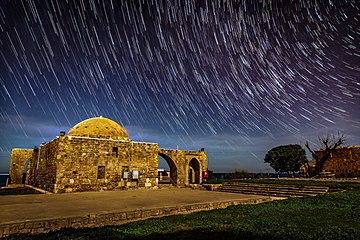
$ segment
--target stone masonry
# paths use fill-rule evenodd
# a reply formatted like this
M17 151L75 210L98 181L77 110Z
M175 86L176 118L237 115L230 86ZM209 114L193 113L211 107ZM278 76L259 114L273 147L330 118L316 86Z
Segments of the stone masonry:
M11 183L21 183L25 161L29 160L26 178L27 184L56 193L91 191L111 190L138 187L158 187L158 156L163 157L169 165L172 183L177 186L187 186L192 183L197 184L202 183L202 175L206 168L206 153L202 151L172 150L160 149L157 143L135 142L129 139L125 130L119 125L110 119L99 117L88 119L79 123L70 129L67 136L63 132L57 137L48 143L44 143L32 150L26 149L13 149L11 156L11 164L10 168L11 178Z
M27 160L30 160L33 154L33 150L31 149L22 149L14 148L11 153L10 172L10 177L12 181L13 184L22 184L22 178L24 170L24 166L25 166Z
M333 173L337 177L360 177L360 145L356 146L348 146L338 147L331 156L329 160L325 162L323 167L323 171ZM322 151L316 151L315 154L322 154Z

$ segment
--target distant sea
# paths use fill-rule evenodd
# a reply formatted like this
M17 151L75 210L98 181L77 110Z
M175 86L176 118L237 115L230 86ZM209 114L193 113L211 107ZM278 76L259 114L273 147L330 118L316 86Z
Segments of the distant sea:
M6 184L6 179L9 178L9 173L0 173L0 187L7 185Z

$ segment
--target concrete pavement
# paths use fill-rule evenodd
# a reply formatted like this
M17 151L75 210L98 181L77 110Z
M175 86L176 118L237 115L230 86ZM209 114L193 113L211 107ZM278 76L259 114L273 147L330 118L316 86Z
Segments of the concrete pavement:
M232 205L263 202L275 199L265 196L238 194L180 188L172 188L170 189L142 189L118 191L90 192L59 194L48 194L0 196L1 215L0 220L0 236L6 236L13 233L36 233L45 232L58 229L62 227L80 227L97 226L109 224L121 224L132 220L143 219L155 216L161 216L227 207ZM101 215L103 220L90 220ZM60 218L62 223L55 222ZM36 224L28 224L26 223L36 222ZM158 212L154 212L157 208ZM127 217L124 213L128 213ZM48 224L50 222L55 224Z

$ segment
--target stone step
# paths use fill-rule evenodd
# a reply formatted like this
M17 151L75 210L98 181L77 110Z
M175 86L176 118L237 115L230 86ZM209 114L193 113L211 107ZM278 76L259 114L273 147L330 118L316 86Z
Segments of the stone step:
M327 187L321 186L304 186L298 187L300 186L286 185L268 184L257 184L239 183L224 183L223 186L248 186L260 188L280 188L297 189L301 188L314 189L328 189Z
M267 191L272 192L272 191L276 192L280 191L281 192L294 192L313 193L320 193L318 192L326 193L328 189L319 189L301 188L296 188L292 189L286 188L262 188L250 187L232 186L224 186L220 188L223 189L239 189L251 191Z
M328 187L316 186L301 186L303 187L295 186L284 185L268 184L258 184L236 183L226 183L218 188L218 191L227 192L258 195L274 196L283 197L297 197L310 196L314 196L326 193L328 191Z
M242 189L221 189L219 190L228 191L235 191L258 194L266 193L273 194L279 194L279 193L283 194L287 194L308 195L314 195L323 194L327 192L315 192L297 191L279 191L275 190L263 191L256 190Z
M278 191L274 190L270 191L261 191L253 190L235 189L219 189L219 191L236 192L240 192L250 194L257 194L262 195L271 194L278 195L276 194L292 195L297 194L295 195L310 196L321 194L325 192L310 192L292 191Z
M320 194L314 194L297 193L293 193L269 192L255 192L251 191L233 190L225 190L221 189L217 191L225 192L238 193L244 194L259 195L269 196L286 197L297 197L312 196L316 196Z
M258 186L238 185L223 185L222 188L236 188L249 189L266 190L270 190L289 191L299 191L318 192L327 192L329 188L325 187L316 188L308 187L277 187L275 186L271 187L267 186L267 187L262 186Z

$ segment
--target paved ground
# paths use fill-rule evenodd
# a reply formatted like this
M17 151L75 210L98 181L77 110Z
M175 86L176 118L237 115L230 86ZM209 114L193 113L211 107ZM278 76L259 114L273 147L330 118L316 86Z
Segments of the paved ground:
M0 196L1 215L0 220L0 224L4 224L14 222L22 222L28 220L44 219L68 217L102 213L149 209L163 207L175 207L183 205L201 203L217 202L233 200L254 200L264 198L264 196L249 195L198 190L173 188L174 189L165 189L151 190L143 189L120 191L90 192L80 193L56 194L23 195L7 196Z

